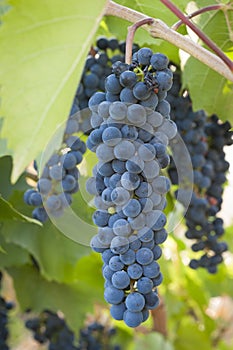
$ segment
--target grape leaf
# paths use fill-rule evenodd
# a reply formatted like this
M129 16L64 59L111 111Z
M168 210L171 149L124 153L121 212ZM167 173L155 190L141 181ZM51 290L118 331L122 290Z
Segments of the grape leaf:
M26 185L25 177L22 175L14 185L10 181L12 169L12 158L9 156L5 156L0 158L0 171L1 175L0 180L0 191L1 195L6 199L10 199L9 198L15 190L23 190L25 191L28 187L27 183Z
M55 280L59 282L71 283L78 278L78 272L76 268L76 264L81 257L90 253L90 248L80 245L63 235L51 222L47 222L44 226L40 228L36 226L37 225L8 221L3 223L2 234L7 242L16 244L26 250L32 255L39 265L42 276L49 280Z
M92 1L71 0L65 3L61 0L44 0L33 2L29 0L9 0L11 8L3 17L3 24L0 28L0 45L2 49L0 58L1 104L1 110L0 114L3 118L2 139L7 141L7 147L13 157L14 167L11 180L15 181L25 168L43 149L57 126L61 125L67 117L82 71L85 58L87 54L93 37L100 21L106 0Z
M194 110L203 109L209 114L213 114L214 113L218 115L220 119L233 121L233 117L232 113L233 107L233 83L227 80L219 74L214 71L194 58L190 57L185 64L183 74L183 86L189 89L193 104ZM233 43L230 38L224 15L221 11L203 15L199 21L198 19L198 25L222 50L227 54L229 58L233 59Z
M144 0L140 1L136 0L132 1L128 0L122 0L120 1L116 1L120 4L138 11L151 17L158 18L165 22L169 26L173 24L177 21L177 17L164 5L159 2L153 2L153 3L149 0ZM177 47L161 39L152 37L149 33L144 30L139 28L136 32L134 42L142 46L148 46L152 48L155 52L159 51L165 53L172 62L179 64L179 58L178 53L179 51ZM105 20L109 31L120 39L125 41L127 34L127 27L133 23L112 16L108 16ZM181 0L177 0L176 5L182 10L184 10L188 2ZM180 32L185 33L185 27L182 27Z
M174 350L174 348L172 344L167 340L164 339L163 335L154 332L146 335L141 335L137 336L135 342L135 348L134 346L133 350L147 349L154 350L160 349L167 350Z
M78 332L84 321L86 313L92 310L94 302L101 300L102 291L95 287L88 285L80 279L77 283L71 285L67 285L55 282L49 282L44 279L35 268L26 265L21 267L9 268L8 271L14 280L14 286L16 291L17 299L19 302L22 310L31 309L36 312L39 312L48 309L54 311L61 310L64 314L68 324L75 332ZM93 284L95 281L93 278Z
M2 222L4 220L12 220L18 224L18 222L25 222L34 223L40 225L40 223L39 222L24 215L19 212L8 202L0 195L0 222Z
M1 246L0 253L0 267L2 268L6 268L11 266L15 266L24 265L28 263L30 263L30 258L28 252L20 247L14 244L10 243L6 243L4 239L0 233L0 242Z

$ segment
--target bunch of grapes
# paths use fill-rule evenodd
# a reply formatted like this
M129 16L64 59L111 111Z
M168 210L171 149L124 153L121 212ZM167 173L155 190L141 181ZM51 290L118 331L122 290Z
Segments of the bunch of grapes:
M8 326L8 312L13 308L13 304L10 302L6 302L6 300L2 297L0 295L0 349L3 350L8 350L10 349L8 345L7 346L8 335L9 337ZM1 287L2 274L0 270L0 289Z
M34 334L33 336L35 340L41 344L48 342L48 350L77 350L77 347L74 346L74 335L72 331L68 327L64 319L60 317L55 313L48 310L46 310L37 317L32 318L27 320L25 323L26 328L30 329Z
M76 135L79 130L88 135L92 127L90 124L90 112L88 108L88 102L90 97L97 91L104 91L105 78L112 72L111 64L117 61L124 62L125 42L119 42L114 38L109 39L102 37L97 40L96 47L92 48L89 55L87 56L81 80L78 87L72 106L68 120L63 141L59 151L54 153L47 163L37 184L37 188L26 191L24 196L24 200L28 205L36 207L32 213L32 217L42 222L47 222L49 215L57 217L62 215L65 207L69 206L72 201L72 194L78 191L78 179L79 175L77 166L82 161L82 157L86 150L85 144ZM132 50L133 54L138 48L138 45L134 44Z
M103 273L105 280L105 300L112 305L110 311L113 318L124 321L129 327L137 327L149 317L149 310L157 307L159 303L157 287L162 281L162 275L157 261L162 253L159 245L167 239L167 233L164 227L166 223L166 217L163 211L166 205L165 196L170 187L170 183L167 177L161 174L161 170L167 167L170 159L166 149L169 142L176 134L176 125L169 117L170 105L165 99L167 91L172 86L172 72L167 68L168 60L166 56L160 53L155 54L148 48L143 48L134 53L132 65L128 65L119 61L113 64L113 73L108 76L105 81L105 93L97 92L89 99L89 106L92 112L91 124L94 129L88 137L87 147L97 154L98 163L93 170L93 177L88 180L86 185L89 193L95 195L94 203L97 209L93 215L93 221L98 227L98 233L92 238L91 245L94 250L101 253L104 262Z
M111 345L113 337L116 333L116 329L102 324L96 321L89 324L79 332L79 338L77 342L74 333L67 325L65 320L56 313L45 309L38 317L28 318L24 325L33 332L33 336L36 341L41 344L48 344L48 350L116 350L120 350L119 345Z
M113 345L111 344L115 334L116 334L116 329L111 327L107 327L101 323L96 321L91 323L84 328L80 330L79 341L78 345L77 350L87 350L85 349L92 350L121 350L121 347L118 345Z
M224 145L230 145L233 143L232 136L232 132L229 131L231 127L229 123L221 123L217 116L208 117L203 110L194 112L192 108L192 103L189 95L186 91L184 95L179 95L181 85L180 82L180 75L177 71L174 76L174 84L168 95L168 99L171 105L171 117L176 123L181 136L190 154L193 168L194 188L193 193L189 207L185 215L187 230L185 234L187 238L196 241L192 245L192 250L195 252L205 251L198 259L192 259L189 266L195 269L199 267L204 267L211 273L217 272L217 265L223 261L222 253L227 250L227 243L218 240L224 234L223 220L216 216L221 208L223 188L226 179L225 174L230 164L225 159L225 155L223 149ZM170 178L173 184L178 184L178 178L175 164L172 160L169 169Z
M87 56L80 83L77 90L75 99L75 103L81 108L79 109L84 109L88 107L88 102L91 96L96 92L105 90L105 78L113 72L111 67L114 62L119 61L124 62L125 46L125 42L119 42L116 38L112 38L108 39L104 37L100 37L96 43L96 47L92 47L88 56ZM133 53L139 48L138 45L134 44L132 49Z
M58 151L53 154L47 162L37 183L37 189L28 189L24 195L24 200L26 204L36 207L32 213L33 218L45 223L49 216L58 217L62 215L64 211L64 209L72 203L72 195L78 191L79 187L78 180L79 176L79 172L77 165L81 163L86 149L85 143L77 136L82 120L82 113L77 110L75 106L71 110L70 116L67 121L62 145Z

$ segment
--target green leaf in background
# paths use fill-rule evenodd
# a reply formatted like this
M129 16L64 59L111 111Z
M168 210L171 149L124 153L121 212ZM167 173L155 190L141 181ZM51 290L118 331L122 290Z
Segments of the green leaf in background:
M61 0L43 0L39 1L27 0L8 0L12 9L3 16L4 25L0 26L0 42L1 50L0 63L1 69L0 73L1 95L1 116L3 116L2 138L7 140L7 146L14 161L12 180L15 181L25 168L44 148L55 129L66 119L82 72L84 61L89 49L91 42L102 16L103 10L106 0L93 1L71 0L65 3Z
M0 250L0 268L4 268L23 265L30 263L30 257L27 251L16 245L11 243L6 243L0 233L0 243L2 250Z
M144 0L140 1L136 0L118 0L116 2L122 5L133 9L138 11L151 17L158 18L163 21L169 26L173 24L177 21L177 17L164 5L159 1ZM162 52L168 56L171 61L178 64L179 62L179 57L178 53L179 51L177 47L161 39L152 37L149 33L144 30L139 28L136 32L134 42L142 46L150 46L155 52L158 51ZM105 20L109 31L115 36L122 40L126 40L128 26L133 24L129 22L118 18L113 16L108 16ZM188 1L180 0L175 1L176 5L181 9L179 10L184 10ZM181 28L182 33L185 33L185 27Z
M71 285L67 285L55 282L49 282L42 278L42 277L36 269L26 265L21 267L9 268L8 271L13 278L17 297L22 310L31 309L36 312L39 312L45 309L49 309L55 311L59 310L63 312L67 320L67 322L76 333L82 325L87 312L93 310L93 304L101 298L98 289L92 288L81 280L75 284Z
M40 225L41 225L38 221L31 218L27 217L19 212L8 202L0 196L0 222L2 222L4 220L11 220L19 224L20 221L25 222L34 223Z
M142 334L138 336L136 336L135 341L135 345L133 349L134 350L150 349L151 350L174 350L174 348L172 344L167 340L159 333L157 333L153 332L153 333L146 334Z
M12 169L13 165L12 162L12 158L9 156L5 156L0 158L0 174L1 172L0 181L0 195L6 199L10 199L9 198L15 190L20 190L24 191L29 187L26 183L25 178L24 176L20 177L17 182L13 185L12 184L10 180L11 178Z
M189 317L185 316L180 320L180 324L176 334L176 339L174 343L175 347L175 349L180 350L192 350L196 349L211 350L213 349L211 342L211 338L209 336L204 330L200 330L198 326L198 323L193 320Z
M35 225L31 224L15 222L4 222L2 229L2 233L7 243L13 243L28 251L32 255L39 265L42 276L49 280L54 280L59 282L70 283L78 279L78 275L79 271L77 271L76 265L80 257L90 254L90 248L78 244L65 236L50 222L46 223L43 227L40 228Z
M188 87L193 103L194 110L203 109L209 114L213 114L214 113L218 115L220 119L225 120L233 121L233 116L232 112L233 108L233 83L227 80L223 77L194 58L190 57L184 67L183 76L183 86ZM228 56L229 58L233 59L233 43L230 39L228 27L227 26L225 17L222 11L215 11L198 16L197 23L199 28L203 30ZM231 23L233 26L233 17L231 13Z

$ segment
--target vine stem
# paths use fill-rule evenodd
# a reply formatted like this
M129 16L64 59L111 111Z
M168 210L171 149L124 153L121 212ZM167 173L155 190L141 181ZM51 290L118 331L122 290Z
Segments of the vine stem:
M224 53L215 43L198 28L194 23L190 21L189 17L184 15L170 0L159 0L168 8L185 24L196 34L197 34L200 39L211 49L222 59L232 72L233 72L233 63Z
M131 64L132 56L132 50L134 38L135 33L138 28L143 25L148 24L152 24L153 22L153 18L145 18L128 27L128 32L126 40L126 50L125 63L130 64Z
M223 4L214 4L216 5L212 5L206 6L193 12L192 13L185 16L185 17L189 19L194 18L194 17L203 13L211 11L215 11L223 9L226 6ZM176 30L184 23L183 20L180 20L174 24L171 28L171 29Z
M233 82L233 74L225 63L216 55L191 40L191 39L180 34L170 28L162 21L158 19L153 19L153 23L149 26L145 25L141 27L146 30L154 37L160 38L165 40L178 47L191 55L214 70L227 79ZM105 15L112 15L124 19L133 23L135 23L143 19L149 18L147 16L139 12L116 3L110 0L107 4L105 12Z

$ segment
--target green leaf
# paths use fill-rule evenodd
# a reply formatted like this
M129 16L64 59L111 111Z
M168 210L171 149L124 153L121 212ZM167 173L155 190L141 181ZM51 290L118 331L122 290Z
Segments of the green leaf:
M177 18L166 6L162 4L158 1L152 3L151 0L141 0L143 1L133 0L135 1L128 0L115 1L120 4L138 11L151 17L158 18L163 21L170 26L176 22ZM178 64L179 60L178 52L179 52L177 47L161 39L152 37L150 34L143 29L139 28L136 32L134 42L142 46L148 46L152 48L155 52L160 51L167 55L171 61ZM126 40L128 26L133 24L129 22L112 16L108 16L105 20L109 31L118 38L122 40ZM182 0L177 0L176 4L183 12L188 2ZM185 34L185 29L184 27L180 30Z
M34 223L38 225L41 225L38 221L28 217L24 215L19 212L8 202L3 198L2 198L0 194L0 222L4 220L10 220L17 221L17 225L19 221L26 222Z
M168 341L164 339L164 337L159 333L154 333L156 332L148 334L145 336L144 334L142 335L137 336L135 340L135 347L132 349L135 350L147 349L154 350L174 350L174 348L172 344Z
M23 311L29 308L36 312L39 312L45 309L49 309L55 311L59 310L63 312L67 320L67 322L76 333L82 325L87 312L92 310L94 302L98 301L98 291L95 290L94 279L92 288L81 280L80 280L75 284L71 285L67 285L55 282L49 282L42 278L42 277L36 269L30 266L21 266L23 267L9 268L8 271L13 278L16 292L17 298Z
M41 228L31 224L15 222L4 222L2 229L2 234L8 243L13 243L28 251L32 255L39 265L42 276L49 280L54 280L60 282L71 283L78 279L78 272L76 266L77 262L81 257L90 253L90 248L77 243L68 238L63 234L50 222L47 223Z
M214 113L218 115L220 119L233 121L232 111L233 107L233 83L227 80L223 77L194 58L190 57L185 65L183 75L183 86L189 89L193 104L194 110L203 109L209 114L213 114ZM198 26L233 60L233 42L230 40L229 33L224 15L221 11L216 12L212 12L208 14L202 15L198 21Z
M106 0L93 1L71 0L64 4L64 0L43 0L39 1L23 0L9 0L12 9L3 16L4 25L0 26L0 43L1 49L0 63L1 69L0 73L1 89L1 114L4 118L2 130L2 138L7 141L7 146L14 160L14 167L12 177L14 182L25 168L44 148L56 128L64 122L68 114L91 42L102 16L103 10Z
M209 350L213 349L212 347L210 335L203 331L198 328L198 324L194 322L191 318L186 316L179 320L180 324L178 329L176 333L176 338L174 344L176 349L183 350L194 350L201 347L201 349Z
M15 190L21 190L25 191L28 187L27 183L26 185L25 177L22 175L14 185L12 184L10 180L12 171L13 164L12 163L12 158L9 156L5 156L0 158L0 171L1 175L0 180L0 192L2 196L6 199L10 199L9 198Z
M13 266L26 265L24 264L30 263L30 258L28 252L20 247L14 244L10 243L6 243L0 233L0 242L1 246L0 253L0 266L1 268L5 268Z

